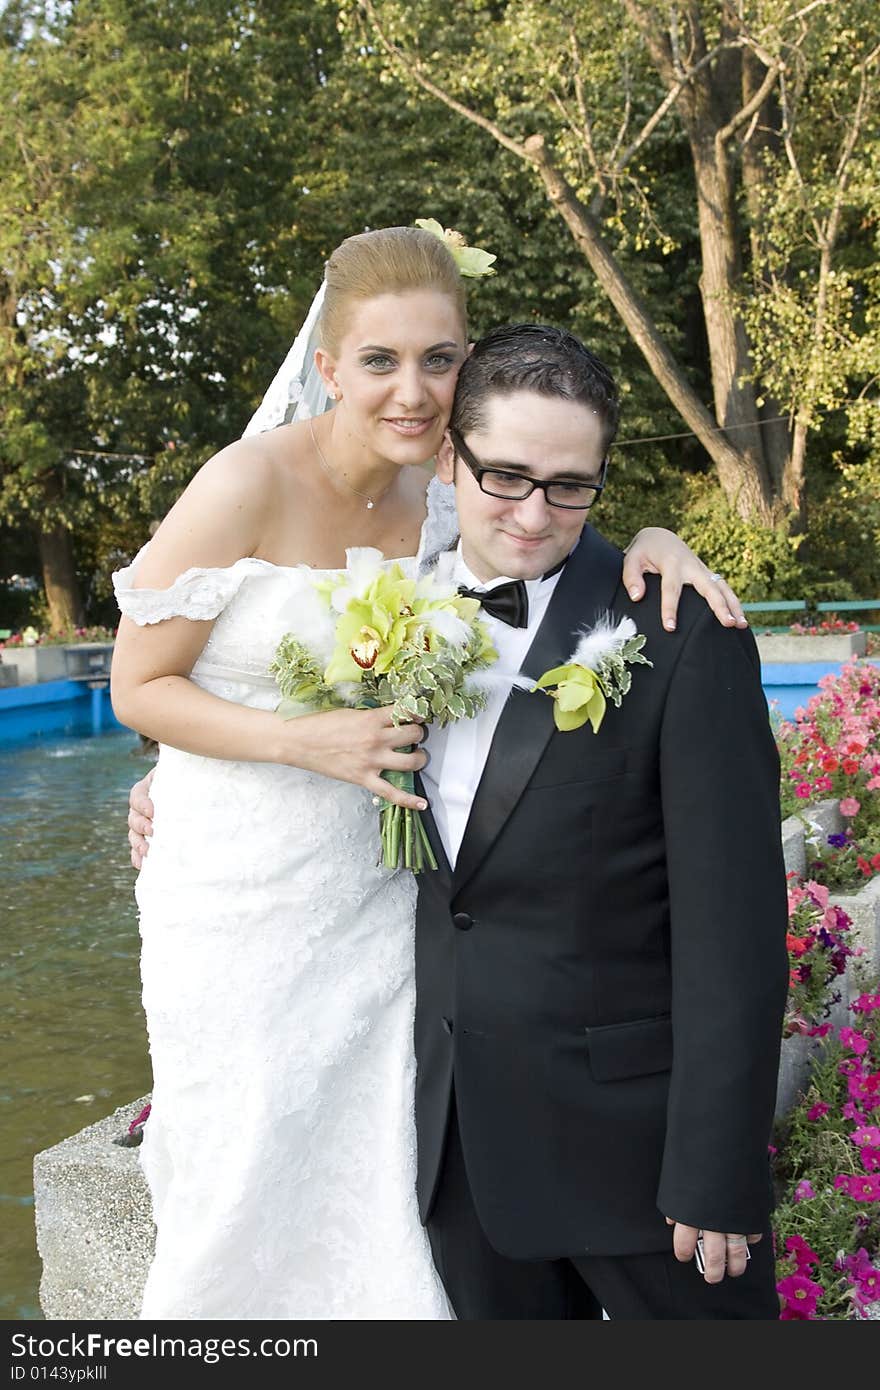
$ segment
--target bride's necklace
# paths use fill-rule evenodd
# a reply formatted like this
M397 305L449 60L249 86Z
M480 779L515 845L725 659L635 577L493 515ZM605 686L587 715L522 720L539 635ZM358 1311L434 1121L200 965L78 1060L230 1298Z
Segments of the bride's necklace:
M311 417L308 422L313 445L319 461L330 478L335 482L341 481L351 492L366 501L366 507L369 511L374 508L377 502L382 500L392 485L393 479L382 492L379 497L374 499L372 496L353 487L342 474L338 473L330 467L319 445L314 430Z

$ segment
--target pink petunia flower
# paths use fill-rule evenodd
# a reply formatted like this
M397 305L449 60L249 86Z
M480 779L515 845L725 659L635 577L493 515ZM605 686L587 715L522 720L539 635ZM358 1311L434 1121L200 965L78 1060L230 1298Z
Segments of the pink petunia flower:
M787 1238L785 1243L786 1253L795 1259L796 1272L800 1272L814 1265L819 1266L819 1256L802 1236L796 1234Z
M851 1136L852 1140L857 1144L866 1144L876 1146L880 1146L880 1126L872 1125L863 1125L856 1129Z
M870 1175L861 1175L839 1174L834 1179L834 1190L844 1190L853 1200L861 1202L870 1202L880 1200L880 1174Z
M784 1306L780 1316L781 1320L802 1319L812 1319L819 1299L824 1291L823 1287L799 1272L777 1282L777 1290L784 1300Z
M854 1301L860 1309L880 1299L880 1270L871 1261L866 1250L861 1247L855 1254L844 1258L836 1267L844 1269L850 1276L855 1297Z
M821 1118L830 1111L830 1107L826 1102L819 1101L810 1108L807 1113L807 1120L813 1122Z
M804 1178L797 1185L794 1192L794 1201L797 1203L814 1198L816 1194L809 1180Z
M840 811L843 816L849 818L856 816L861 808L860 803L855 797L850 796L842 799L839 804Z
M874 994L864 993L855 1000L850 1003L850 1009L855 1012L869 1013L880 1009L880 993Z
M828 907L830 891L828 887L809 879L805 884L805 888L813 900L824 910Z
M868 1039L861 1033L849 1027L842 1027L839 1032L839 1038L841 1043L850 1050L860 1056L867 1054L870 1045Z

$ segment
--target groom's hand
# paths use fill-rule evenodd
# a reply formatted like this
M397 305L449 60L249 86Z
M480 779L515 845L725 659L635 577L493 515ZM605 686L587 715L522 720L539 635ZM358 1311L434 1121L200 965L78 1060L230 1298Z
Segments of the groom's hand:
M744 1273L748 1259L748 1246L761 1240L761 1234L744 1235L703 1230L679 1223L667 1217L667 1224L673 1226L673 1247L676 1258L683 1263L694 1257L698 1239L702 1234L702 1244L705 1282L712 1284L720 1283L726 1274L736 1277Z
M154 807L148 793L155 773L154 767L146 776L132 787L129 795L128 838L131 850L131 863L136 870L140 870L149 847L147 838L153 834L153 823Z

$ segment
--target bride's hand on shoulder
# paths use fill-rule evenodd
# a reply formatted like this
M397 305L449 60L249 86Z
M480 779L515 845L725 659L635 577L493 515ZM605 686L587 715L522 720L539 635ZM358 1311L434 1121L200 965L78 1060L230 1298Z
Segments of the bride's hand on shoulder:
M728 627L746 628L748 623L739 600L734 592L721 577L714 574L676 534L662 527L647 527L640 530L627 547L623 571L623 582L631 599L639 601L645 594L644 573L655 573L661 575L661 616L664 629L675 631L681 588L688 583L704 598L721 624Z
M337 710L301 716L285 721L287 747L282 749L282 760L309 771L364 787L375 796L405 808L422 811L428 805L423 798L395 787L382 776L385 771L416 772L427 763L426 753L418 745L409 753L398 750L421 744L426 734L425 725L418 723L394 726L387 706L371 710Z

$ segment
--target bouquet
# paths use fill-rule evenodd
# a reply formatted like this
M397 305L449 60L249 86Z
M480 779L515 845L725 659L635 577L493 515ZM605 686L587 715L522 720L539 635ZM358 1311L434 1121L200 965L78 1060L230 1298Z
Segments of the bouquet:
M479 602L460 596L455 585L430 574L416 577L413 562L387 562L376 548L348 549L346 570L314 581L314 605L302 605L299 632L288 632L281 640L270 668L283 698L277 713L284 718L329 709L391 707L394 725L410 722L413 717L441 725L477 714L486 704L486 693L476 676L497 658L485 626L477 617ZM381 863L390 868L405 867L415 872L438 867L419 813L387 802L380 813ZM382 775L397 788L414 791L414 774L389 771Z

